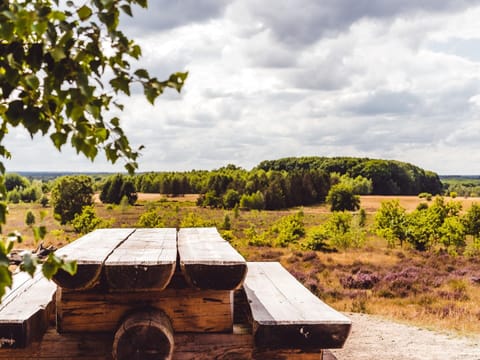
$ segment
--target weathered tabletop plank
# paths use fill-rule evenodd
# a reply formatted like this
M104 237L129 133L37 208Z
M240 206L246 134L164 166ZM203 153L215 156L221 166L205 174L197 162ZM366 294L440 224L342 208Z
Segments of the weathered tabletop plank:
M54 302L56 289L56 285L45 278L39 268L32 279L27 273L21 273L14 275L12 288L2 299L0 306L0 348L22 348L28 346L32 341L40 338L46 330L49 324L50 317L56 307Z
M248 262L248 273L244 283L244 289L249 302L252 314L254 336L256 345L260 348L278 348L325 349L342 347L350 332L351 322L347 317L333 309L324 303L308 290L277 262Z
M178 249L180 265L183 274L191 286L203 289L232 290L240 287L244 280L247 270L246 261L230 244L223 239L215 228L181 228L178 233Z
M73 276L62 270L57 273L53 279L59 286L65 288L82 290L94 287L100 281L100 277L103 265L107 258L113 251L117 247L131 235L135 229L98 229L78 239L55 252L56 256L63 257L67 260L76 260L77 264L77 272Z
M176 228L156 228L154 229L138 229L124 242L117 247L107 258L104 265L104 269L109 289L112 290L124 291L147 290L162 290L168 285L175 270L177 254L176 235Z

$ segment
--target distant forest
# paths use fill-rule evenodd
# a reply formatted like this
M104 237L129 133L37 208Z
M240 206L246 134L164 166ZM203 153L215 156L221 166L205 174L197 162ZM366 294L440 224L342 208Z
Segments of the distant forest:
M87 174L94 180L97 190L107 192L102 188L114 182L118 188L122 188L122 182L128 182L129 192L158 193L175 196L191 193L200 194L198 205L207 207L263 209L272 210L297 206L317 204L324 202L330 190L337 185L346 187L358 195L417 195L421 193L440 194L446 189L437 174L404 162L389 160L347 157L291 157L282 159L263 161L251 170L247 170L232 164L213 170L195 170L180 172L156 172L140 173L133 176L121 175L122 181L117 175L101 173L91 173ZM23 172L21 175L33 181L50 182L57 177L64 175L75 175L75 173L57 173L47 172L43 173ZM17 185L19 178L9 176L9 180L12 184L12 195L21 200L26 197L22 193L31 192L28 184ZM451 189L460 190L458 186L451 185Z
M398 161L347 157L292 157L275 160L263 161L251 170L248 170L232 165L209 171L196 170L185 172L157 172L138 174L134 179L136 189L140 192L171 194L177 195L189 193L200 193L199 205L203 206L232 208L236 206L265 209L276 209L324 202L331 187L339 183L347 183L359 194L392 195L415 195L424 192L434 195L442 193L443 186L437 173L424 170L411 164Z

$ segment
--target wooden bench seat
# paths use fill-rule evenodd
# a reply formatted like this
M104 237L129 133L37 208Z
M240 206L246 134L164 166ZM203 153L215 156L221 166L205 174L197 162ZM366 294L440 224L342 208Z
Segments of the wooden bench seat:
M40 339L47 329L51 318L55 311L55 299L56 285L52 282L47 280L38 268L33 278L27 273L19 273L14 275L12 288L8 290L2 299L0 306L0 348L23 348L29 345L32 341Z
M317 350L342 347L350 332L351 322L348 318L325 304L307 289L277 262L247 262L248 272L243 286L251 309L252 325L255 344L258 348L269 348L274 349L283 348Z
M242 285L247 271L247 267L245 259L226 241L221 237L216 228L183 228L178 231L178 251L181 270L187 282L193 287L201 289L222 290L232 290L238 288Z

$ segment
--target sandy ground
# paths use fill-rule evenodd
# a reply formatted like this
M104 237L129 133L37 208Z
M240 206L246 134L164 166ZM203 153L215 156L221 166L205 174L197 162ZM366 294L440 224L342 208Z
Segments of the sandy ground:
M349 313L345 314L353 321L352 331L343 349L330 350L338 360L455 360L480 360L480 336L470 337L461 337L451 334L435 332L428 330L396 323L371 315Z

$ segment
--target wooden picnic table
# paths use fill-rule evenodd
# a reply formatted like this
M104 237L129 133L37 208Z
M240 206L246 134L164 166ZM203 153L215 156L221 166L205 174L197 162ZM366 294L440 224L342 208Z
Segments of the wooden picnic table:
M22 274L17 275L19 285L8 294L0 312L0 358L87 359L212 359L321 359L324 349L342 347L350 331L351 323L349 319L329 307L306 289L278 263L248 263L214 228L150 229L99 229L82 237L55 252L58 256L77 261L78 269L74 276L60 271L54 278L55 283L46 281L38 274L31 281ZM37 308L12 318L12 311L26 302L25 298L38 296L43 288ZM57 316L52 322L52 306Z

